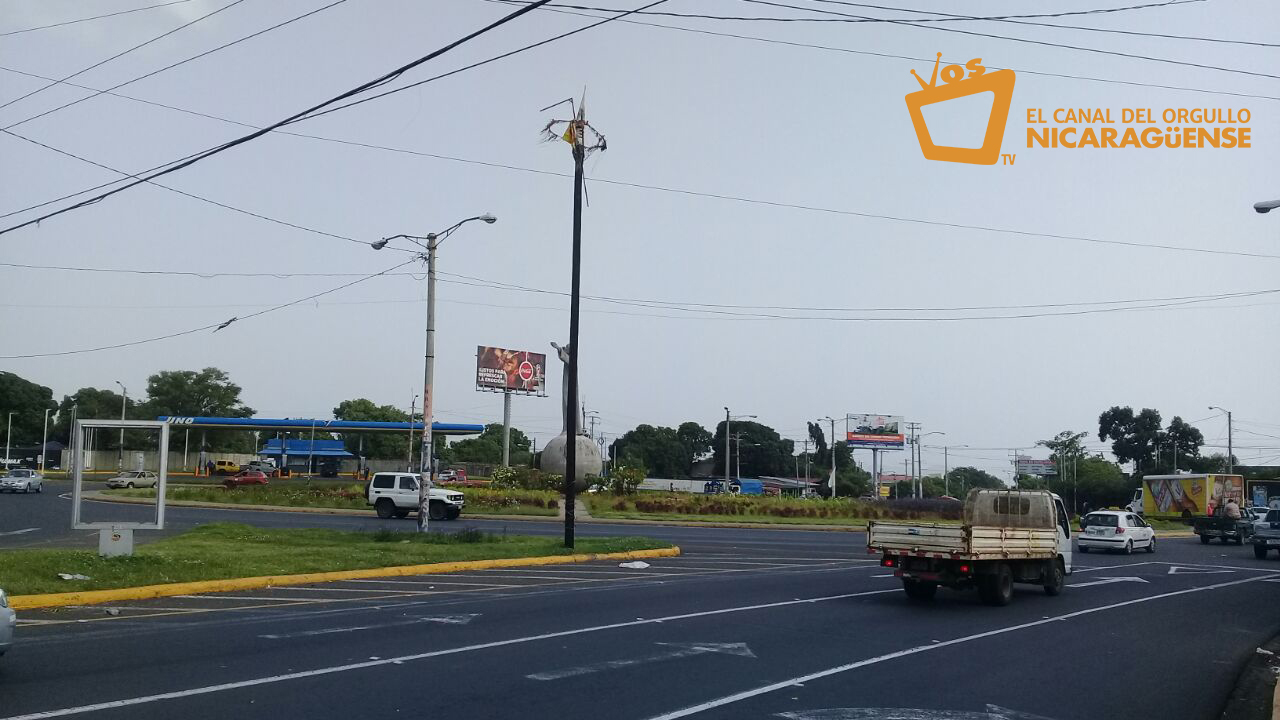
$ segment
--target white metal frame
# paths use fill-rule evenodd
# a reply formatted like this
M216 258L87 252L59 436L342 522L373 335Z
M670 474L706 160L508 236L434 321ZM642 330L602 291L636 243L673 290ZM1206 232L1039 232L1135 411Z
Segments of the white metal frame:
M135 420L75 420L72 437L71 460L73 468L73 501L72 524L73 529L91 530L96 529L137 529L160 530L164 529L165 493L167 478L168 454L170 430L168 422ZM132 429L160 430L158 479L156 487L157 499L155 521L150 523L128 522L81 522L81 503L82 499L84 430L93 428Z

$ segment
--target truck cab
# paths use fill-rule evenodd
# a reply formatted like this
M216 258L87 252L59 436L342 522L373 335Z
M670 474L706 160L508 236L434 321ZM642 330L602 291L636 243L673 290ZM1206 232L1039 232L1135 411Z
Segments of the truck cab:
M367 503L374 508L380 518L403 518L419 509L420 484L422 478L418 473L398 472L379 472L372 477L365 488ZM459 517L465 504L463 493L455 490L432 487L429 491L429 518L433 520L454 520Z

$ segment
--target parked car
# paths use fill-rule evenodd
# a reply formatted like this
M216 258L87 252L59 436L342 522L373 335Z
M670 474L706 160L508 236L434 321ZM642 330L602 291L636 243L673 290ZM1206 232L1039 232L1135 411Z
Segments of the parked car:
M366 486L365 491L368 504L374 507L379 517L385 519L394 517L402 518L418 510L420 489L419 482L420 476L414 473L396 472L381 472L374 475ZM465 504L463 492L433 486L429 492L429 518L433 520L453 520L459 517Z
M1226 506L1220 505L1214 511L1212 516L1195 518L1193 526L1194 533L1200 536L1201 544L1208 544L1213 538L1220 538L1224 543L1231 542L1238 545L1242 545L1249 539L1253 529L1253 517L1241 510L1240 518L1232 518L1227 515Z
M449 469L440 471L437 475L438 481L444 483L466 483L467 479L467 473L465 469Z
M224 486L231 488L247 485L268 485L268 480L266 474L257 470L245 470L239 472L223 481Z
M228 460L216 460L214 463L214 475L234 475L240 472L240 466L235 462Z
M274 460L254 460L240 467L240 471L251 470L255 470L261 472L269 477L274 477L277 469Z
M16 615L9 606L7 596L4 590L0 588L0 655L3 655L11 647L16 626Z
M1087 553L1093 548L1120 551L1130 555L1137 548L1143 548L1150 553L1155 553L1156 538L1154 529L1141 517L1130 511L1116 511L1107 510L1091 512L1081 520L1082 532L1077 538L1077 545L1081 553Z
M107 480L106 484L108 488L123 488L150 487L155 488L158 484L158 477L156 473L149 471L129 471Z
M1266 558L1268 550L1280 550L1280 510L1273 509L1268 511L1262 519L1254 523L1253 530L1250 540L1253 546L1255 557L1259 559Z
M23 468L11 469L7 474L0 478L0 492L42 492L43 476L34 470Z

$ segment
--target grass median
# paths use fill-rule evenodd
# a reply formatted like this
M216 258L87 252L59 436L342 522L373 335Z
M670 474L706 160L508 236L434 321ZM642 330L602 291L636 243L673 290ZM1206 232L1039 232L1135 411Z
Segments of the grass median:
M771 525L840 525L863 529L869 520L877 519L952 524L959 523L960 503L935 500L904 500L869 502L843 498L827 500L731 495L704 495L680 493L645 492L633 495L619 496L603 494L587 494L582 496L593 518L674 521L687 523L706 522L753 523Z
M276 484L265 486L245 486L232 489L211 485L169 485L166 495L168 500L209 502L236 505L262 505L267 506L325 508L372 511L366 501L361 484L288 485ZM555 517L558 513L560 495L554 492L529 490L498 490L486 488L457 488L465 497L464 518L471 515L522 515ZM155 489L120 489L104 491L109 496L155 498Z
M577 538L573 552L565 549L558 538L495 535L470 528L454 533L433 533L424 535L409 531L344 532L320 529L266 529L237 524L208 524L182 534L139 546L133 557L102 558L93 551L66 549L25 549L0 551L0 578L6 591L12 595L21 595L111 589L168 583L362 569L445 562L592 553L607 553L672 547L667 543L639 537ZM85 575L89 580L61 580L58 573Z

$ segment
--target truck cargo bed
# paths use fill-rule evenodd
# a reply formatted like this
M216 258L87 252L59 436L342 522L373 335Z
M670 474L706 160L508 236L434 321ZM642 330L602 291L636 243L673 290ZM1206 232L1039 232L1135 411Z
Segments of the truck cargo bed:
M1012 528L1008 527L885 522L871 521L868 525L868 550L874 552L973 560L1018 559L1045 559L1057 556L1057 530L1049 528Z

